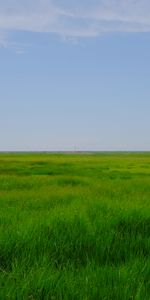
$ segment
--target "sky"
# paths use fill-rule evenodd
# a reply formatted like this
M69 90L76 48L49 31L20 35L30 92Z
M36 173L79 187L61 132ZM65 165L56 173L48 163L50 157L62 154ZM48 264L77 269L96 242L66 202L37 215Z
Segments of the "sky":
M0 151L86 151L90 150L101 151L150 151L150 2L145 0L16 0L0 0Z

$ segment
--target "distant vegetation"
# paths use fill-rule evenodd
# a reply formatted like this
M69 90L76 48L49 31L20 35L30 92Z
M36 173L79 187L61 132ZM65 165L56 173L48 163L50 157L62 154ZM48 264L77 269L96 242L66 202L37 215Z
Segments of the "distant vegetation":
M150 153L105 153L101 154L0 154L0 288L0 300L20 300L24 299L39 300L100 300L150 300Z

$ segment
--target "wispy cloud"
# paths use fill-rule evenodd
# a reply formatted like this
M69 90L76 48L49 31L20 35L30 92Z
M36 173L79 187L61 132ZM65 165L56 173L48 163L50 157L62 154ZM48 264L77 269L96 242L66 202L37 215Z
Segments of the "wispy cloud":
M81 0L83 1L75 0L4 0L0 0L0 31L4 32L15 31L45 32L57 34L66 37L92 37L100 35L107 32L150 32L150 0ZM0 34L1 45L3 40Z
M31 45L24 43L25 42L12 41L6 33L7 32L3 33L5 32L0 32L0 48L6 49L10 49L11 50L18 55L20 55L25 54L28 50L28 49Z

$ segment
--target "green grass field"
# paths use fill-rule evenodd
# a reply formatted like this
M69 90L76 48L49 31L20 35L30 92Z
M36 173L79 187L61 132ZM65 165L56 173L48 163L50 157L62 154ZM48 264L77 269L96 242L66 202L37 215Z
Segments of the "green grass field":
M0 299L20 300L24 299L37 300L41 299L76 300L108 299L119 300L150 300L150 153L102 153L99 154L0 154L0 295Z

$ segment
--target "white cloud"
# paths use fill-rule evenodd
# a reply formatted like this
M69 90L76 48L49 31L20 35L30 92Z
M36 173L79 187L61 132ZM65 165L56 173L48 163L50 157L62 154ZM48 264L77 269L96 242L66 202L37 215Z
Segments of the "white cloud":
M19 55L24 54L27 52L29 47L31 47L31 44L27 44L23 42L24 43L20 42L12 41L6 31L4 32L5 31L0 31L0 48L6 49L10 49L14 52Z
M100 35L107 32L150 32L150 1L146 0L81 0L83 1L75 0L5 0L0 0L0 31L6 32L13 31L47 32L51 33L55 33L65 37L91 37ZM2 45L2 39L0 34L0 40Z

